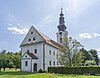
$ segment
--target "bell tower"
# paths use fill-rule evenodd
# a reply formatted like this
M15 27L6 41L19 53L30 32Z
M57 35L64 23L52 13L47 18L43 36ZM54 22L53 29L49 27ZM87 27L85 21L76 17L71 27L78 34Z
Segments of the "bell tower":
M64 38L68 36L68 32L66 30L67 26L66 28L64 18L63 9L61 5L61 11L59 21L59 25L57 26L58 30L57 35L57 42L62 45L66 42L63 40L66 39Z

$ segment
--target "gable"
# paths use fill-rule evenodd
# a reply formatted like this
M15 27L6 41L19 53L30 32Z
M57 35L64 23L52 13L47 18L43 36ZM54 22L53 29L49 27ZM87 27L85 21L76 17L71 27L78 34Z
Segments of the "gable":
M32 26L26 36L22 42L20 46L21 46L29 44L38 43L39 42L43 42L44 40L37 30Z
M27 52L21 57L24 58L28 58L35 59L39 59L32 53Z
M26 53L21 57L24 58L30 58L31 60L31 57Z

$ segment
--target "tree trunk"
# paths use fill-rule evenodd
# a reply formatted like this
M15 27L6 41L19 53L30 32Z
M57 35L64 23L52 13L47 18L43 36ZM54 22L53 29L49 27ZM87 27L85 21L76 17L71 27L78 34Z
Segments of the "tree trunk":
M4 72L5 71L5 67L3 67Z

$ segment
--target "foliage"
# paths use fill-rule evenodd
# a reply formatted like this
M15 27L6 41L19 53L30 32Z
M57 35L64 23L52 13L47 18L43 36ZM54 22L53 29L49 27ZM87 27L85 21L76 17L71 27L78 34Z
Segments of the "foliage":
M3 68L5 72L5 68L20 68L20 62L21 56L20 58L20 53L8 52L6 50L2 50L2 52L0 54L0 69Z
M77 53L74 59L75 59L73 64L75 65L73 66L82 66L86 65L84 66L89 65L87 66L93 65L97 65L98 63L98 59L99 61L98 57L97 52L96 50L92 50L92 49L88 51L83 48L81 49L80 49L79 53Z
M74 55L73 59L74 58L73 62L73 66L83 66L84 64L84 57L85 57L82 52L79 52L75 55Z
M83 48L81 49L80 49L79 53L77 53L75 57L73 63L74 61L73 65L74 63L74 66L84 66L85 62L88 60L93 60L93 58L91 54L92 53L90 53L86 50Z
M47 71L45 70L40 69L38 72L41 73L47 73Z
M96 62L93 60L87 60L84 65L87 66L91 66L96 65Z
M94 61L95 59L96 65L99 65L99 60L98 55L96 50L92 49L90 49L89 52L90 54L91 52L91 56L92 54Z
M48 70L48 72L53 73L66 74L100 74L100 67L49 67Z
M58 59L60 63L61 64L67 66L73 66L73 65L74 61L73 63L75 55L78 53L83 46L79 43L81 42L76 41L78 40L72 39L72 37L67 38L66 36L65 41L67 43L64 43L62 49L61 50L63 51L62 55L61 53L59 58L58 56Z
M99 78L99 76L87 75L76 75L72 74L70 75L66 74L68 75L64 74L60 74L48 73L35 73L35 74L27 72L23 72L17 71L13 69L6 69L5 73L4 71L0 72L0 78Z

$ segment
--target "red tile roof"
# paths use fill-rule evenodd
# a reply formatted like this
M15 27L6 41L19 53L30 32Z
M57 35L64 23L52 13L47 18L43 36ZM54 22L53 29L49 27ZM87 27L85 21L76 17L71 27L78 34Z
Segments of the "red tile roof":
M47 43L59 49L62 47L60 44L51 39L42 33L40 31L39 33L43 38L46 42Z

